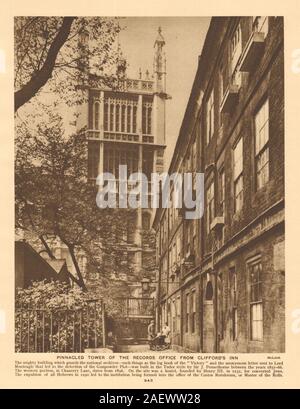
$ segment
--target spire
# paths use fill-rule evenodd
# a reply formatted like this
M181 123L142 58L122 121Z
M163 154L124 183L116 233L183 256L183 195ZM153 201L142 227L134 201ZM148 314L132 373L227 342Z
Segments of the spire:
M122 52L121 49L119 35L120 27L118 23L117 45L117 77L122 80L125 79L126 75L127 62L125 57L124 57Z
M157 92L166 92L166 58L164 50L165 41L163 36L161 27L158 28L158 32L154 45L155 50L154 61L154 75L156 83L156 88Z
M77 65L79 69L80 75L80 81L85 84L88 80L89 72L89 33L86 28L85 26L82 26L79 32L78 41L78 48L79 58L77 61Z
M161 46L165 45L165 41L163 36L162 35L162 30L160 26L158 29L158 34L155 42L154 47L157 45L161 45Z
M118 79L125 79L126 77L127 60L126 59L123 55L122 52L119 55L118 53L117 64L117 75Z

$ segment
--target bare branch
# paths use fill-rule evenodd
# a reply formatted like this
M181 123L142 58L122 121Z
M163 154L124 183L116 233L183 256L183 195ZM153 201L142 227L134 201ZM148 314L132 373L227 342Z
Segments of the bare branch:
M70 33L71 27L75 17L64 17L61 27L53 41L48 51L48 53L44 63L40 70L30 79L28 83L24 85L21 89L15 92L15 112L23 105L27 102L45 85L52 74L58 53L66 41Z

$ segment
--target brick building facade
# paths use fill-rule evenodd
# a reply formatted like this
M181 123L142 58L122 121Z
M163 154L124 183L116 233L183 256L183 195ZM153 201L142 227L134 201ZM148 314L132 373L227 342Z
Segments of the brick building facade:
M212 18L199 61L197 71L170 167L169 173L203 172L205 180L205 206L203 218L188 221L184 216L184 211L174 208L157 210L154 221L157 237L156 252L159 272L157 278L157 322L158 330L164 321L168 321L172 334L172 345L180 350L208 352L283 352L285 348L284 259L284 88L283 17L236 17Z

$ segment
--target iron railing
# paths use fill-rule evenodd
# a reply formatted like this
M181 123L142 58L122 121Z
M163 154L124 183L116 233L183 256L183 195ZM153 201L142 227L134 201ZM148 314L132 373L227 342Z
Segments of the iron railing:
M93 300L88 302L85 307L77 309L60 308L51 310L47 309L30 308L26 307L16 308L15 313L15 348L16 352L67 352L69 353L82 352L86 349L93 348L105 347L105 304L101 301Z

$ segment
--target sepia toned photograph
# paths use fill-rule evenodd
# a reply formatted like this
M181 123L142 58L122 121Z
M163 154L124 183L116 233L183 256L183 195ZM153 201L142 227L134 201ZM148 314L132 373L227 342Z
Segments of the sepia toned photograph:
M285 353L285 280L284 29L284 18L280 16L186 17L58 17L18 16L14 18L15 236L15 352L20 353L199 353Z

